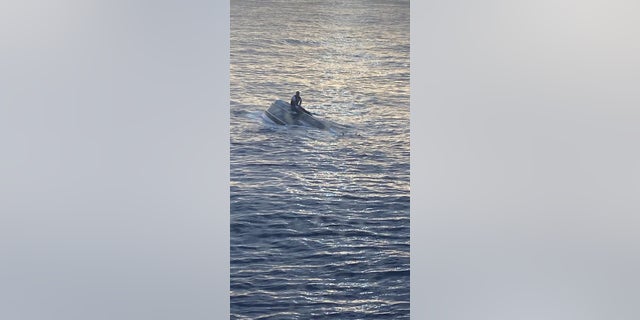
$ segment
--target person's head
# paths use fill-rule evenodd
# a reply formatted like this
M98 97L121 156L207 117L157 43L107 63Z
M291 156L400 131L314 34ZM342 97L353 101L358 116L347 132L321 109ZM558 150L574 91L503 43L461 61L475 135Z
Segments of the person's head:
M298 91L296 91L296 96L299 96L300 94L300 92Z

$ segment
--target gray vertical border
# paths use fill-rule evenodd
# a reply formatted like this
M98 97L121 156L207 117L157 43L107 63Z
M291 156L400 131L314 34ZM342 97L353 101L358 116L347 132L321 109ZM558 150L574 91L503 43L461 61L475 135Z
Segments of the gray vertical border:
M426 202L424 198L426 194L424 187L424 167L427 166L424 146L425 134L425 127L420 124L426 117L427 111L424 103L426 96L424 88L425 80L424 55L428 49L422 35L426 24L425 20L428 1L415 1L410 2L410 103L410 139L411 195L410 216L411 226L410 241L411 245L410 252L411 261L410 266L411 271L410 296L410 313L412 319L426 319L429 303L426 292L428 284L425 278L425 271L427 264L427 258L424 244L426 235L421 232L425 227Z
M114 1L37 0L33 1L2 1L0 12L0 319L61 320L225 319L229 317L229 1Z
M639 319L640 309L637 299L640 294L640 236L638 232L640 205L640 94L640 26L636 16L640 6L634 1L431 1L411 2L411 295L411 319L492 319L537 319L556 320Z

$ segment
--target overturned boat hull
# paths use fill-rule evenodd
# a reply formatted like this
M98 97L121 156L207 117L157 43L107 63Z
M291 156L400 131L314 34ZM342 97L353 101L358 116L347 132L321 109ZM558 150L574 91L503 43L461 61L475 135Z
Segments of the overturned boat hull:
M309 126L320 129L326 129L327 127L324 123L311 115L295 108L285 101L280 100L276 100L264 113L265 116L273 122L280 125L296 125Z

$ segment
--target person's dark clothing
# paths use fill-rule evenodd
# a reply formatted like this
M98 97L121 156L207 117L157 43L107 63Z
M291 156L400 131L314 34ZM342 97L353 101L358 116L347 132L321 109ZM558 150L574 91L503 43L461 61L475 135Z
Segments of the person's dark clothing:
M295 96L292 96L290 104L295 107L296 106L301 106L302 102L302 98L298 95L293 95Z
M290 103L292 108L297 112L303 112L307 114L312 115L312 113L304 109L301 104L302 104L302 99L299 94L299 92L296 92L296 94L292 96L291 101Z

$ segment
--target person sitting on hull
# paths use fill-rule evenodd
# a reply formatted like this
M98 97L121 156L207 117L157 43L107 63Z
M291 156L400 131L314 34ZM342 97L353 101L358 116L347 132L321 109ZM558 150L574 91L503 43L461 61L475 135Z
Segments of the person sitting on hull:
M311 112L308 111L301 106L302 102L302 99L299 91L296 91L295 95L292 96L290 104L296 111L301 111L311 115Z

